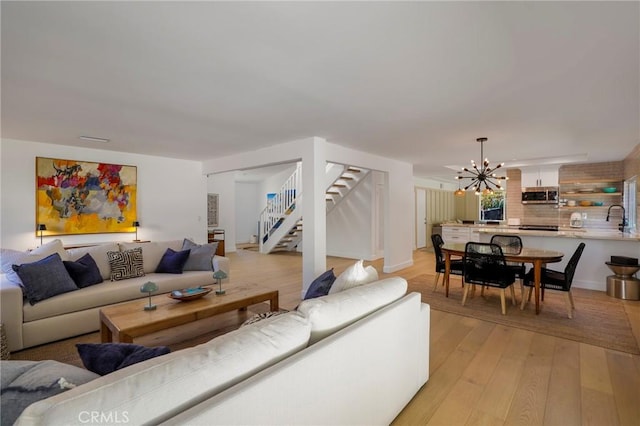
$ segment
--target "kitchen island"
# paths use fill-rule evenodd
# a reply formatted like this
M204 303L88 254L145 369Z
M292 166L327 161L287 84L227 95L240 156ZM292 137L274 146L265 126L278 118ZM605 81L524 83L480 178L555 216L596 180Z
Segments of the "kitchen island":
M640 254L640 235L620 232L616 230L603 230L584 228L559 227L557 231L521 230L518 226L488 225L477 224L471 225L452 223L454 224L442 224L443 230L443 235L468 235L468 241L489 242L492 235L499 234L517 235L522 237L524 247L530 247L560 251L565 254L564 259L559 263L548 266L552 269L563 270L566 264L580 242L584 242L586 246L577 268L572 285L578 287L606 292L606 277L613 274L604 263L610 260L610 256L615 255L639 258ZM458 238L455 242L461 242Z

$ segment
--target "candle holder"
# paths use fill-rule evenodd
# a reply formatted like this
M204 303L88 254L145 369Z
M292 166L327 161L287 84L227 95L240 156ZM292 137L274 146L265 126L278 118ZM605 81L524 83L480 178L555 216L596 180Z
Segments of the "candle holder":
M147 282L141 286L140 291L144 293L148 293L149 300L148 305L144 306L144 310L147 311L155 310L156 309L156 305L152 304L151 301L151 293L158 290L158 287L156 283L152 282L148 281L150 282Z
M220 270L216 270L218 271L214 271L213 276L214 280L215 278L219 289L215 291L216 295L221 295L225 294L225 290L223 290L221 284L223 279L227 278L227 274L224 271Z

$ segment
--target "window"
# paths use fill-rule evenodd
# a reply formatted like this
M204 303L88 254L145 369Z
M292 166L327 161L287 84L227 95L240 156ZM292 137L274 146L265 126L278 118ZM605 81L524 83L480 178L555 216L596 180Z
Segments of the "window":
M500 221L504 220L505 198L505 191L497 191L487 194L480 194L480 220L485 221Z
M637 212L636 210L637 202L636 198L637 194L637 178L635 176L624 181L624 198L623 203L626 210L626 214L628 222L627 229L631 232L635 232L638 225L636 222Z

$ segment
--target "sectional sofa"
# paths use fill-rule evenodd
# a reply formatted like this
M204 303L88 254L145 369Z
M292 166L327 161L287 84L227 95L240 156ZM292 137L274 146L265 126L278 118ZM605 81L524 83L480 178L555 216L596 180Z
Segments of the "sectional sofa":
M406 279L391 277L329 295L303 301L296 310L245 326L195 347L178 351L129 366L28 406L17 420L16 425L67 424L120 424L214 425L218 424L385 425L391 422L429 378L429 346L430 310L418 293L406 294Z
M229 258L205 254L213 247L202 246L181 240L149 242L108 243L65 250L60 241L55 240L29 253L6 250L2 251L3 274L0 274L0 321L4 326L9 351L14 351L99 330L99 309L105 306L144 297L146 293L139 292L142 285L150 280L158 285L157 295L180 289L214 284L212 266L230 273ZM11 274L11 263L27 264L37 262L56 253L64 263L78 261L88 254L94 260L103 281L97 284L73 289L31 304L25 296L25 290ZM117 276L118 280L111 281L113 273L108 254L136 251L139 247L143 263L133 275L141 275L129 279L121 274ZM156 273L157 268L168 249L179 253L186 244L193 248L183 267L182 273Z

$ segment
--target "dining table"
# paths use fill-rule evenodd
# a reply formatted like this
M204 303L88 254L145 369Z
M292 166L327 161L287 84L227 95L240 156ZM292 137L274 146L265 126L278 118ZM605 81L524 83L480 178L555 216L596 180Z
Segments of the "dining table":
M558 251L531 247L523 247L519 250L511 250L507 247L502 249L506 262L529 263L533 265L536 314L540 313L540 301L541 273L543 266L548 263L556 263L562 260L564 253ZM441 248L445 262L444 282L445 288L445 296L448 297L451 259L452 256L464 257L465 251L466 243L445 243Z

